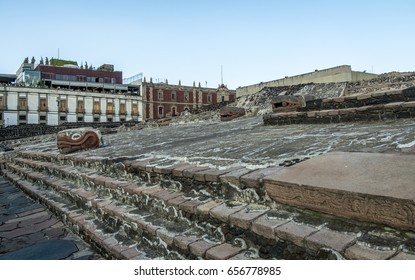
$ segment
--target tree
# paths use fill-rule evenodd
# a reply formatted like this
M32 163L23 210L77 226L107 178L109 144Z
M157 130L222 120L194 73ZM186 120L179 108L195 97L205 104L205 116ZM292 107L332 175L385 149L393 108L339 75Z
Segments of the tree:
M91 64L88 69L91 70L93 70L93 68Z
M83 63L81 61L80 65L80 69L84 69Z
M27 56L24 60L24 63L29 63L29 58Z
M43 57L42 56L39 62L40 65L43 65L44 63Z
M31 64L35 64L36 60L35 60L34 56L32 56L31 63Z
M45 59L45 64L48 65L49 65L49 60L47 56Z
M85 69L88 69L88 65L86 61L85 64Z

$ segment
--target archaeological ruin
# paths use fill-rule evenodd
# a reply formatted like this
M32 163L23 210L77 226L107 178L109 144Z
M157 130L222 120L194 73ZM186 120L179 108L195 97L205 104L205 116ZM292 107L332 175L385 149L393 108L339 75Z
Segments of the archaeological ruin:
M1 173L8 182L45 206L69 233L82 239L94 252L92 259L213 259L217 260L298 259L304 260L337 259L415 259L415 198L414 194L415 136L415 73L387 73L365 81L290 85L265 87L253 94L240 96L226 109L196 113L186 112L166 123L154 122L111 129L102 135L102 145L68 153L60 153L55 133L25 138L3 140L3 145L14 149L2 152ZM2 242L11 242L15 229L6 221L0 220L0 237ZM9 253L0 246L0 257ZM1 201L2 210L8 207L7 201ZM221 122L229 116L232 120Z

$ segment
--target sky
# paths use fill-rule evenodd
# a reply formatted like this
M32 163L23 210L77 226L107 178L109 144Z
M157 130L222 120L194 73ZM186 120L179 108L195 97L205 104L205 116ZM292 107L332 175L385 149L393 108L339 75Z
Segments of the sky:
M142 72L147 79L168 79L169 83L189 85L200 82L202 86L217 87L221 82L221 65L223 70L223 82L231 89L258 83L342 65L351 65L353 70L380 73L395 71L415 71L415 1L353 0L329 1L317 0L313 1L221 0L163 0L107 1L67 0L55 1L0 0L0 22L2 29L0 49L0 74L14 74L25 58L34 56L38 62L40 57L57 58L58 54L61 59L73 60L97 67L105 63L113 64L116 70L123 71L124 79Z

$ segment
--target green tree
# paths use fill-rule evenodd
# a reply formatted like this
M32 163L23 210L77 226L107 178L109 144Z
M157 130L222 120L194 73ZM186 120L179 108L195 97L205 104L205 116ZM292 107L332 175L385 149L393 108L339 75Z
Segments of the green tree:
M45 64L48 65L49 65L49 60L47 56L45 59Z
M81 61L80 65L80 69L84 69L84 67Z
M88 65L86 61L85 64L85 69L88 69Z
M93 70L93 68L91 64L88 69L91 70Z
M45 64L44 63L43 57L41 57L39 63L41 65Z
M36 60L35 60L34 56L32 56L31 63L31 64L35 64Z
M24 63L29 63L29 58L27 56L24 60Z

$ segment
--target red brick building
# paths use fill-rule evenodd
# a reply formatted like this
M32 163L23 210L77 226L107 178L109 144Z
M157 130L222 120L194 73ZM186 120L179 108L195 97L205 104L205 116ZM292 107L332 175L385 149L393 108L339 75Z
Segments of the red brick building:
M217 88L213 88L201 87L200 82L197 87L195 83L191 86L182 86L179 81L179 85L171 85L167 83L153 83L151 79L147 84L145 78L142 84L143 102L143 119L157 119L168 118L180 115L184 111L190 111L193 109L219 105L221 103L227 103L235 101L236 91L234 90L229 90L225 85L221 85Z

